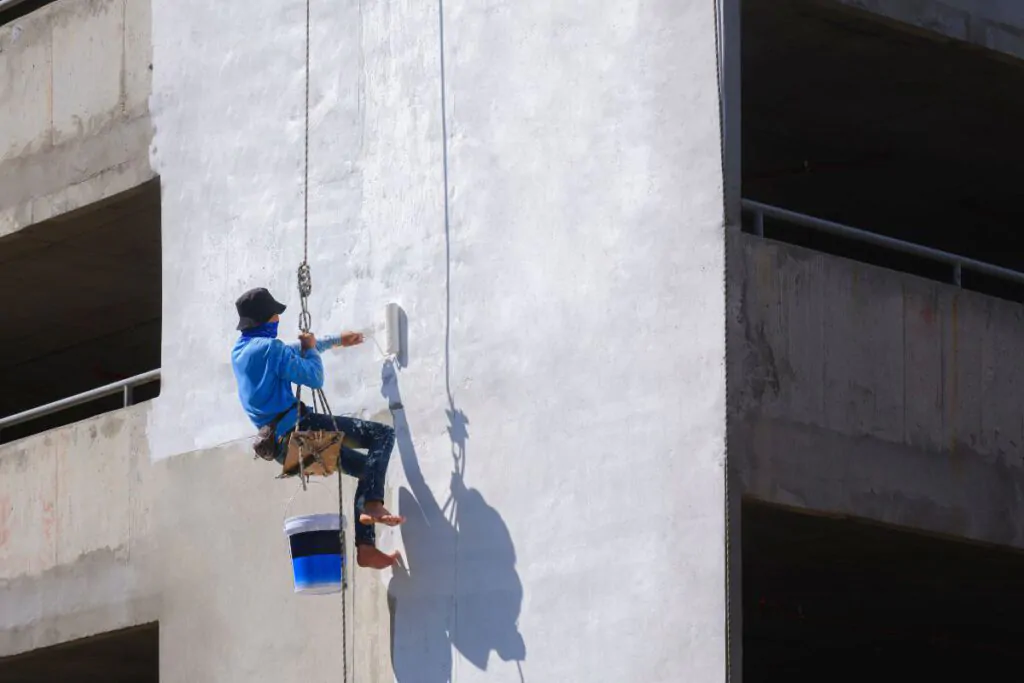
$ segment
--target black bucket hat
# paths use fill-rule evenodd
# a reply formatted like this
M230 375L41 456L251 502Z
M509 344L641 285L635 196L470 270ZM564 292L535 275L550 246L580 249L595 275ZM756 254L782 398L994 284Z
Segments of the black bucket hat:
M286 306L275 300L266 288L254 288L241 295L236 302L236 307L239 317L237 329L241 331L262 325L275 315L279 315L286 310Z

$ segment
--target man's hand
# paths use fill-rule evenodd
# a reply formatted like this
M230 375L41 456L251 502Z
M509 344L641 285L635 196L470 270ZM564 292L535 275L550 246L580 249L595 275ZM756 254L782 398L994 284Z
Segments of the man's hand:
M303 351L315 348L316 346L316 339L314 333L304 333L299 335L300 346Z
M344 347L349 347L361 344L364 340L364 334L357 332L343 332L341 335L341 345Z

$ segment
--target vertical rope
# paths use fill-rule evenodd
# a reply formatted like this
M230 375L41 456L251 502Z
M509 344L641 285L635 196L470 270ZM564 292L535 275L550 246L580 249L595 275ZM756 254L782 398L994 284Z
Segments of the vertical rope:
M726 372L726 429L723 458L724 484L724 540L725 640L725 683L733 683L733 659L732 580L733 563L732 552L732 510L731 469L728 440L729 430L728 405L729 385L728 372ZM725 95L726 87L724 80L724 43L723 39L725 15L723 0L713 0L714 39L716 80L718 91L719 140L722 177L722 211L724 228L722 238L726 241L724 258L728 260L728 227L725 223L728 213L725 127L726 123ZM725 310L728 311L728 279L726 277Z
M348 640L347 617L347 579L348 569L345 559L347 555L346 536L346 526L344 512L343 484L339 450L339 459L337 475L338 481L339 521L340 551L343 559L341 580L342 584L342 644L343 666L343 682L349 683L347 646Z
M308 198L309 192L309 146L310 128L309 121L310 99L309 95L310 85L310 0L306 0L305 5L306 14L305 55L305 103L304 112L305 116L304 135L304 166L303 189L304 208L303 215L304 222L303 227L304 232L303 247L303 265L308 265L308 226L309 204Z
M297 277L301 308L299 319L299 328L302 333L308 334L312 328L311 316L308 309L308 298L312 291L311 271L308 261L309 208L309 165L310 115L310 70L311 4L310 0L305 0L305 75L304 114L303 204L303 259L298 269ZM342 563L342 637L343 681L349 683L348 660L347 596L346 528L344 510L343 484L339 451L338 471L339 535ZM332 415L322 389L313 389L312 393L313 413L317 412L318 405L328 414ZM303 467L304 454L300 450L299 457L300 478L305 489L305 473ZM301 397L301 385L297 390L297 402ZM298 419L294 430L299 431ZM339 431L335 420L335 430Z
M298 270L298 286L300 297L301 310L299 317L299 328L302 333L309 333L311 328L311 317L308 310L308 298L312 290L311 272L308 262L309 204L309 149L310 127L309 119L310 103L310 12L310 0L306 0L305 5L306 14L305 49L305 82L304 105L304 148L303 171L303 259Z

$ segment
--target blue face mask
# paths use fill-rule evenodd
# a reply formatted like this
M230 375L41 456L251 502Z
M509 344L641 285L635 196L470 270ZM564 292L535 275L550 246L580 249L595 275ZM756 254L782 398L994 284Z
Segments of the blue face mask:
M259 337L276 338L278 334L278 328L279 322L269 322L262 325L242 331L242 337Z

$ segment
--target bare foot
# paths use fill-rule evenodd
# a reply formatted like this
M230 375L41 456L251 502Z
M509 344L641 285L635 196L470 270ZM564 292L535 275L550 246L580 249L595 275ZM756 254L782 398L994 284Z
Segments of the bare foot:
M385 553L371 545L361 544L356 547L356 564L361 567L382 570L394 565L398 562L399 554L397 551L390 553Z
M363 513L359 517L359 522L364 525L383 524L392 527L402 524L405 520L403 516L391 514L385 507L382 502L370 502L365 505Z

